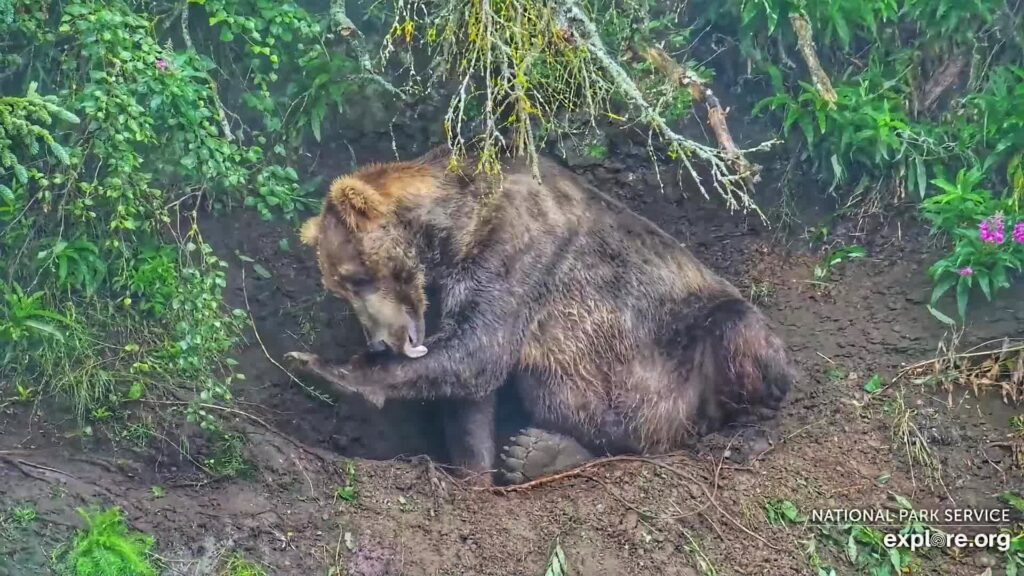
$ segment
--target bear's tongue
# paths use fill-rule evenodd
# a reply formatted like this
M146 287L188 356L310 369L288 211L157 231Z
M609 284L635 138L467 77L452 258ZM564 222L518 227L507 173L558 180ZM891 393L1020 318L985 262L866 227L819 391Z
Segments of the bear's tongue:
M414 346L411 342L407 340L403 347L403 353L407 356L411 358L418 358L424 356L428 351L426 347L422 345Z
M417 337L417 330L414 323L410 323L408 337L403 346L403 353L410 358L418 358L424 356L428 351L426 347L422 345L416 345Z

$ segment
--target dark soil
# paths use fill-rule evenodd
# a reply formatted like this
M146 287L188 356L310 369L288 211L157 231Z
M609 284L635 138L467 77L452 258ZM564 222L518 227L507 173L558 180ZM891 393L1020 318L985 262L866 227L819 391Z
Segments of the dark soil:
M946 330L924 308L931 288L925 272L934 256L922 231L906 220L869 218L864 226L838 226L833 240L864 245L870 257L838 265L828 287L811 282L820 254L793 235L789 248L752 218L728 214L698 194L681 195L669 178L663 195L643 153L619 150L604 164L580 169L595 185L615 194L681 240L708 265L743 289L770 292L762 307L779 328L802 374L787 406L769 428L770 450L752 460L734 448L735 429L708 437L693 452L661 460L670 466L621 461L590 469L585 474L518 493L498 494L466 488L434 464L447 460L434 403L389 403L380 411L355 398L330 406L310 395L267 359L306 348L341 360L363 345L362 334L342 302L323 293L311 252L300 245L294 229L243 214L211 219L203 225L204 234L232 264L230 305L251 312L262 343L252 336L237 358L247 378L238 389L240 413L223 414L246 438L253 471L248 477L207 482L177 449L178 438L159 440L145 453L74 433L76 423L51 412L8 406L0 415L0 511L31 503L40 517L25 528L8 521L0 529L0 574L40 574L51 550L79 523L73 508L96 501L120 505L134 528L152 533L170 574L213 574L222 554L233 550L261 563L269 574L542 575L556 541L565 552L571 574L581 576L734 574L775 576L813 574L805 555L812 528L768 524L762 511L768 501L789 500L803 512L823 508L872 509L891 504L890 491L923 506L997 507L996 494L1022 485L1008 449L990 444L1005 441L1014 413L993 390L980 400L962 391L933 390L906 380L871 399L862 386L875 373L891 379L904 364L932 357ZM965 344L1021 334L1024 313L1021 290L1001 295L995 304L974 303ZM942 468L942 483L928 483L928 469L909 460L905 445L892 439L895 399L905 387L905 403ZM968 549L960 554L919 554L922 574L978 574L994 557ZM355 461L357 497L353 503L336 498L348 457ZM521 424L521 414L506 394L502 433L507 436ZM843 541L837 549L818 547L840 573L855 573L843 555ZM246 264L244 288L236 253L252 258L270 272L266 279ZM347 168L347 159L337 167L319 167L328 175ZM190 446L193 455L204 450L196 435Z

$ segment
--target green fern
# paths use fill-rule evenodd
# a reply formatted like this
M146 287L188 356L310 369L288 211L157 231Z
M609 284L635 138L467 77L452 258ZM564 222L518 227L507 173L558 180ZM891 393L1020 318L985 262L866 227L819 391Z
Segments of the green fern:
M113 507L101 512L92 512L79 509L79 513L86 522L86 529L77 533L67 558L65 573L75 576L156 576L157 572L150 562L148 554L154 543L152 536L139 532L131 532L123 519L119 508Z

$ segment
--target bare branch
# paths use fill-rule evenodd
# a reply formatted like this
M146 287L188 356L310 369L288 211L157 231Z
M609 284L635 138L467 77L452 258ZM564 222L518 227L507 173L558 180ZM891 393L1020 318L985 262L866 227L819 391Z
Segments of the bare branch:
M731 174L725 162L729 159L722 151L693 141L673 131L664 119L645 98L635 83L604 46L596 26L575 0L559 0L553 7L557 19L583 42L620 91L639 111L644 122L649 123L664 141L669 143L670 148L678 152L681 160L704 196L708 198L708 193L690 161L689 156L695 156L708 164L712 173L712 186L721 195L730 211L740 208L755 211L765 223L766 218L749 194L749 188L744 182L743 177ZM768 142L751 150L765 149L775 142Z
M837 99L837 95L833 88L829 77L822 67L818 59L812 35L811 26L805 14L793 13L790 17L791 23L797 38L798 47L808 68L815 88L819 95L833 106Z
M708 122L722 151L728 156L736 171L743 176L749 185L759 181L760 166L748 162L736 145L727 125L726 118L727 113L711 89L704 85L700 78L692 71L678 64L672 57L659 47L650 47L642 51L643 57L657 68L677 87L688 89L694 102L704 103L707 108Z
M363 73L353 77L353 79L364 79L369 80L381 86L390 92L404 99L404 94L381 76L374 73L371 58L363 43L364 36L352 20L348 17L345 0L331 0L329 11L330 18L336 32L341 36L348 39L359 63Z

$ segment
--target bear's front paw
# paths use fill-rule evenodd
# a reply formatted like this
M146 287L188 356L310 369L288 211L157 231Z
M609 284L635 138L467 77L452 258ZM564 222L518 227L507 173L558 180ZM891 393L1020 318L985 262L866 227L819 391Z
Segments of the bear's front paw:
M351 367L345 367L326 365L317 355L303 352L289 352L283 358L296 370L306 374L313 375L331 384L335 391L344 394L359 394L378 409L382 407L386 399L384 392L378 387L355 384L350 377Z

